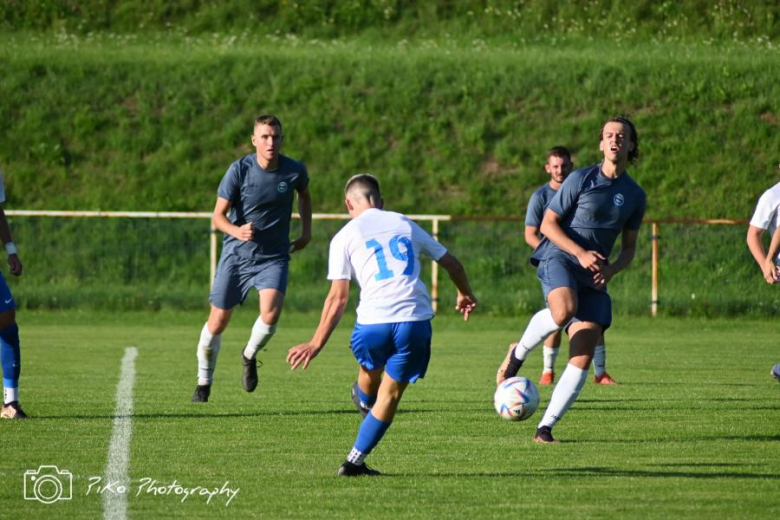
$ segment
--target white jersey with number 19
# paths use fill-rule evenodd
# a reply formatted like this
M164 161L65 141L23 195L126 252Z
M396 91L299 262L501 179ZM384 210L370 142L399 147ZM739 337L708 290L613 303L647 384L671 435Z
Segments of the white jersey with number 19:
M373 208L366 210L347 224L335 235L330 244L328 280L347 280L356 279L361 289L357 315L358 324L370 324L421 321L433 318L433 313L427 288L420 278L420 255L424 253L434 260L438 260L447 253L447 249L435 240L418 225L402 214Z

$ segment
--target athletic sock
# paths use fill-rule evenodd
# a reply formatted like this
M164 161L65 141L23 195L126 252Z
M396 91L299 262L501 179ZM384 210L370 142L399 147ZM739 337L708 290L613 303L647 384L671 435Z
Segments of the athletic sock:
M207 322L203 327L198 345L197 353L198 361L198 385L210 385L213 380L213 376L218 356L221 346L221 334L210 334Z
M377 419L370 412L361 424L354 446L347 457L347 461L357 465L362 465L364 460L371 452L380 441L391 424L383 422Z
M249 341L243 352L244 357L248 359L252 359L256 357L257 352L265 346L274 334L276 330L276 326L266 324L261 317L258 317L253 326Z
M4 398L4 405L14 401L18 401L18 382L20 375L21 364L20 345L18 330L18 326L15 324L0 330L0 354L3 376Z
M551 334L563 328L558 325L552 317L552 313L548 307L534 314L530 321L514 351L515 355L520 361L524 361L527 356Z
M544 365L544 372L550 372L554 371L554 365L558 354L559 348L545 346L543 347Z
M371 408L375 403L377 398L377 394L372 396L362 391L359 385L357 385L357 392L360 402L367 408Z
M8 386L12 383L4 379L3 405L6 405L10 403L15 401L19 401L19 395L18 386L14 387Z
M550 402L538 427L547 426L552 428L564 415L577 398L587 378L588 371L577 367L569 363L566 367L555 388L551 397Z
M595 376L599 377L603 376L606 371L605 367L606 363L606 356L605 345L601 344L596 346L594 352L593 363Z

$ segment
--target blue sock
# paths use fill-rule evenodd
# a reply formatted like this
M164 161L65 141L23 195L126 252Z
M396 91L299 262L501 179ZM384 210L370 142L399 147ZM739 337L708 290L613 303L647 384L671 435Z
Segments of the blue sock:
M368 408L372 407L374 403L375 404L377 397L376 395L370 396L362 391L357 384L357 390L358 396L361 402L365 404Z
M360 452L365 458L380 441L391 424L383 422L377 419L370 412L363 421L361 425L355 442L354 449Z
M21 364L20 349L18 326L15 324L11 326L0 330L0 354L3 376L3 386L7 388L18 388L18 381L20 373Z

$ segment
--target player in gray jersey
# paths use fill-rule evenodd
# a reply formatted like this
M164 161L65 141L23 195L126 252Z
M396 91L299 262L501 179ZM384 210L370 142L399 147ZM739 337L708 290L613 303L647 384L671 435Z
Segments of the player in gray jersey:
M570 151L566 147L557 146L548 150L545 168L551 179L535 191L530 198L526 214L524 236L526 243L535 250L540 243L542 238L540 230L544 212L562 184L573 168ZM557 357L561 341L561 331L556 331L545 339L543 348L544 360L544 366L539 385L551 385L555 379L554 365ZM595 349L593 361L595 375L594 380L596 384L612 385L617 384L606 371L606 352L605 343L603 335ZM497 381L503 377L500 371L497 375Z
M510 350L499 369L503 374L500 380L515 376L528 354L551 334L565 327L570 339L570 355L568 365L557 383L546 411L537 428L534 441L553 444L552 429L577 398L585 381L596 345L612 319L611 299L606 289L609 281L632 262L635 253L639 230L646 206L646 192L627 174L626 167L638 157L638 135L632 122L624 117L614 117L604 124L599 135L600 149L604 157L600 164L575 171L566 179L546 210L541 228L544 237L531 258L543 287L548 307L534 315L516 347ZM608 260L617 237L622 235L622 247L614 263Z
M544 169L550 176L550 181L544 184L533 193L529 201L526 213L524 235L526 242L534 251L541 241L540 229L544 213L553 197L572 170L573 165L570 152L566 147L556 146L548 150ZM543 348L544 366L539 385L551 385L554 381L554 367L561 341L561 331L556 331L545 339ZM499 378L504 374L498 374Z
M211 311L207 322L202 329L197 351L198 363L198 385L192 398L192 402L208 402L214 371L221 344L221 335L228 324L234 307L243 302L252 286L259 291L259 316L253 326L248 343L242 353L243 374L242 383L246 392L254 392L258 382L256 354L272 337L281 314L287 285L289 255L306 247L311 238L312 203L308 187L309 179L305 165L281 154L283 140L281 123L275 116L263 115L255 120L252 142L257 152L243 157L232 164L221 181L212 220L213 227L224 233L223 249L210 295ZM291 215L295 191L298 195L298 209L302 225L301 236L293 242L289 241Z

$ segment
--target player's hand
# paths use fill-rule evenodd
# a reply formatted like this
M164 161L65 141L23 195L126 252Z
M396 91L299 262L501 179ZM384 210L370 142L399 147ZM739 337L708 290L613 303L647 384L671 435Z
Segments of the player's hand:
M289 252L291 253L299 251L305 248L310 241L312 237L303 235L298 238L291 243L290 250Z
M576 256L581 266L586 269L593 272L597 272L601 270L606 261L606 258L596 251L584 251Z
M22 264L17 254L13 254L8 256L8 262L10 269L11 274L15 276L19 276L22 274L23 268Z
M611 279L616 273L613 267L607 264L602 266L601 269L594 274L593 277L594 284L597 289L603 289L608 284Z
M254 233L253 226L251 222L250 222L238 227L238 231L235 237L243 241L249 241L253 239Z
M291 366L291 370L294 370L303 363L302 369L306 370L311 360L315 358L321 349L316 347L310 343L304 343L290 348L287 355L286 360Z
M779 268L777 267L772 259L768 259L764 264L762 268L763 273L764 277L768 284L774 284L779 282L780 280ZM10 256L9 259L10 262Z
M470 314L474 310L477 305L477 301L475 296L471 294L467 295L458 292L455 309L463 315L464 321L468 321Z

